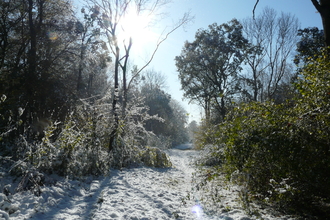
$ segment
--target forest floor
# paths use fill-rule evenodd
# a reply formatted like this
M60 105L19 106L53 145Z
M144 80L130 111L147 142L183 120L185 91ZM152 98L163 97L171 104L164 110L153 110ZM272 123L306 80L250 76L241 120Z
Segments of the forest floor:
M294 219L289 217L272 215L265 210L260 210L257 215L248 215L241 206L238 197L238 191L234 188L228 187L221 190L222 196L221 202L223 209L210 212L203 212L203 208L207 205L200 202L194 188L192 179L195 168L192 162L198 156L199 152L191 149L191 145L182 145L174 149L166 150L173 164L173 168L165 169L161 169L142 167L118 170L111 170L109 176L96 179L94 178L88 178L84 181L75 181L61 178L54 176L48 178L54 178L54 185L41 187L42 192L40 196L36 196L28 192L21 192L5 197L1 193L0 200L0 209L10 211L9 219L21 220L25 219L48 220L58 220L93 219L102 220L114 219L127 220L131 219L140 220L173 219L201 219L205 220L222 219L230 220L267 219ZM6 219L5 213L2 217L0 211L0 219L5 219ZM213 207L208 207L209 211Z

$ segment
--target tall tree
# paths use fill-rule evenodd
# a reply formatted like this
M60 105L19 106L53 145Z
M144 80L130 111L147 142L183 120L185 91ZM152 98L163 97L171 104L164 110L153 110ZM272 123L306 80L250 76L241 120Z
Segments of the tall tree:
M188 135L187 131L185 127L187 123L187 113L178 101L172 99L170 95L165 92L167 87L166 84L166 79L164 75L159 72L152 70L148 70L144 75L142 84L141 89L141 96L144 97L145 104L148 108L148 114L152 116L158 116L158 118L151 119L146 122L145 127L148 131L152 131L157 137L164 137L172 146L183 143L188 141ZM163 120L158 120L161 118Z
M160 72L156 72L153 68L145 71L142 78L142 83L140 89L141 96L144 98L145 105L148 107L148 115L157 115L164 120L153 119L146 122L145 126L148 131L152 131L154 134L168 136L168 132L167 125L169 121L172 116L172 110L170 106L171 99L171 95L166 92L166 77Z
M177 146L175 145L183 144L189 141L189 135L187 127L186 129L188 122L188 115L186 111L180 103L179 101L172 99L170 103L170 106L172 110L173 117L170 118L170 126L169 126L172 142L172 146Z
M251 52L249 56L247 56L247 62L250 72L244 78L245 82L250 88L244 92L254 101L262 101L272 99L274 99L279 87L282 83L286 83L284 80L291 77L292 73L291 53L294 49L298 41L297 32L299 28L299 23L297 18L289 14L281 13L279 16L274 9L265 8L261 14L253 19L251 18L246 19L242 22L243 26L244 34L249 41L255 46L251 48Z
M9 100L19 106L25 107L24 118L29 123L31 123L32 118L41 117L40 115L50 114L54 110L57 112L52 115L57 115L59 109L63 110L68 108L63 108L69 97L73 97L69 93L71 80L70 80L73 60L72 56L74 44L75 36L70 30L68 22L74 19L70 4L66 1L59 0L55 1L36 0L20 1L13 0L0 2L2 11L0 20L2 33L0 37L2 42L1 47L1 67L1 92L7 95ZM12 105L12 107L17 109L17 106Z
M120 116L119 111L120 89L122 88L123 93L122 100L122 114L124 117L126 111L128 87L129 83L127 78L128 64L130 54L133 44L134 36L128 36L128 40L120 34L126 31L124 24L125 17L129 16L129 13L133 13L138 16L142 16L142 14L153 14L165 4L167 4L168 0L155 0L157 1L147 0L90 0L95 6L93 7L94 11L94 15L98 17L100 26L104 31L106 35L114 64L114 92L112 105L112 109L114 116L114 125L110 134L109 151L111 151L117 146L118 135L119 118ZM168 35L183 25L190 21L190 16L186 13L181 20L169 31L164 36L160 38L150 58L145 65L135 71L135 75L133 77L137 76L142 70L150 64L161 43L165 41ZM120 72L122 75L122 87L120 88L119 76Z
M26 61L27 67L25 74L25 83L28 106L27 110L27 114L37 114L32 117L49 117L52 110L62 108L69 103L68 100L74 98L70 93L72 92L70 86L73 82L71 78L73 71L73 65L75 58L71 55L74 53L76 36L70 29L69 22L73 20L72 5L66 1L60 0L50 2L43 0L38 1L34 0L29 0L28 5L23 7L28 7L28 23L27 27L28 31L26 35L29 41L27 51L27 57Z
M206 120L210 119L210 106L216 110L221 120L225 117L228 103L238 91L238 73L242 70L241 65L245 57L245 52L249 45L248 41L243 37L242 26L235 18L231 21L222 25L212 24L207 30L199 29L195 36L195 41L191 42L186 42L182 50L181 55L175 58L177 68L182 87L185 97L191 100L197 100L201 103L205 103L204 105Z
M110 62L111 58L108 54L108 49L106 45L106 42L102 40L101 36L100 29L97 25L97 18L94 13L95 13L94 9L90 10L86 10L82 7L81 12L84 18L80 21L78 20L71 25L75 25L75 32L77 36L77 58L78 62L77 73L77 92L79 97L90 97L96 95L100 95L101 91L105 89L106 85L106 77L105 73ZM95 82L99 82L98 83L97 87L94 86Z
M198 131L199 127L198 123L195 120L191 121L188 125L187 129L188 129L189 138L192 143L194 143L195 139L195 136Z

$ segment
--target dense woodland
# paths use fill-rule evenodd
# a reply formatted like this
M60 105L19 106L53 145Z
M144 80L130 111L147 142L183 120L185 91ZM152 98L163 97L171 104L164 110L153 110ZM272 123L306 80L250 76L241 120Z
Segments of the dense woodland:
M9 163L15 163L11 170L16 176L34 169L42 172L76 176L91 174L105 174L110 166L120 167L141 161L141 155L146 146L164 148L168 148L188 141L189 137L187 129L187 114L178 101L172 99L166 91L166 77L160 72L146 69L148 63L141 68L129 62L130 49L132 45L132 38L127 41L121 39L117 32L121 31L120 22L131 7L140 13L150 10L154 11L167 1L134 2L126 1L90 1L89 5L76 12L69 1L56 1L30 0L28 1L1 1L1 29L0 33L1 57L0 92L1 96L0 113L0 125L1 157ZM174 28L179 27L188 20L183 19Z
M210 24L209 28L197 30L194 42L185 42L180 55L174 57L185 98L201 106L204 110L204 118L199 126L195 121L188 125L187 113L178 101L172 99L166 90L166 77L161 73L147 68L149 61L141 68L129 62L130 49L134 46L131 39L123 42L118 33L118 25L131 4L135 4L139 13L161 7L167 1L89 1L89 5L76 12L68 1L26 0L0 1L0 155L1 169L21 180L20 190L31 190L39 194L40 175L55 173L72 178L79 178L85 175L106 175L110 167L118 168L141 164L163 167L171 166L165 154L158 150L193 140L196 148L207 152L199 162L205 177L200 184L201 190L206 182L215 181L223 174L230 180L234 176L244 188L241 199L248 209L248 203L257 200L290 213L303 210L304 215L329 216L330 192L330 171L329 64L328 50L324 45L324 31L311 27L301 29L299 22L293 15L278 12L266 7L261 14L239 21L235 19L223 24ZM191 19L185 15L168 34L174 31ZM167 35L158 42L157 47L166 39ZM317 1L313 1L315 6L321 8ZM219 198L214 194L214 203Z

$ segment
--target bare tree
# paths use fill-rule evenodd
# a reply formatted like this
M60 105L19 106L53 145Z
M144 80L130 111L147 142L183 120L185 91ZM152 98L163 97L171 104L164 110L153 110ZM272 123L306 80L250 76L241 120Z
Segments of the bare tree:
M109 151L112 151L115 146L118 132L119 112L118 104L119 98L119 73L122 72L122 89L123 93L122 102L122 115L125 115L125 113L127 102L127 95L130 82L128 84L127 74L128 62L133 42L134 36L129 36L129 39L122 39L119 33L125 31L125 28L122 23L126 16L130 13L136 13L136 15L149 14L154 14L163 6L170 2L168 0L90 0L93 5L95 16L99 18L99 24L105 32L110 50L114 59L114 91L112 107L115 120L114 128L111 132L109 146ZM149 65L153 58L159 47L167 38L171 33L191 20L190 14L185 14L170 30L160 37L150 57L140 69L135 70L132 78L136 77L144 69Z
M162 90L166 90L168 87L166 83L167 79L167 78L162 72L158 72L153 69L150 69L146 70L143 77L144 81L143 86L148 86L158 88Z
M244 32L247 38L254 46L251 55L247 57L247 63L251 71L249 77L245 77L245 80L252 90L252 99L262 101L268 99L273 99L278 87L283 81L284 78L291 73L290 62L290 55L298 41L297 34L299 27L298 19L290 14L281 13L279 16L274 9L265 8L260 16L253 19L247 19L243 21Z
M328 0L311 0L312 3L319 13L320 13L322 21L324 32L325 42L325 46L330 46L330 1ZM256 2L253 9L253 17L255 17L255 10L260 0L256 0Z

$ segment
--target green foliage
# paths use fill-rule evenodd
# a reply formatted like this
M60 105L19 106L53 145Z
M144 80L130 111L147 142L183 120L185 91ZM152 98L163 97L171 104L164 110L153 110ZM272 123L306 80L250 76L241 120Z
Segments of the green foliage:
M300 151L300 147L296 139L297 137L293 136L292 121L292 117L284 105L275 105L272 103L252 103L250 104L242 105L228 116L228 121L221 125L221 139L226 144L224 151L226 162L224 167L228 175L237 172L247 174L252 177L249 180L249 189L255 192L261 193L265 195L269 194L269 180L286 178L293 175L297 175L290 172L300 172L294 167L302 162L294 155Z
M208 29L199 29L196 33L194 42L186 42L182 50L181 55L176 57L175 59L184 95L187 99L196 101L205 109L206 118L210 119L211 110L215 110L221 121L225 116L230 99L238 92L237 81L238 83L238 74L242 69L241 65L245 57L246 50L249 44L247 40L243 37L242 30L242 26L235 18L229 22L221 25L215 24L209 25Z
M216 150L211 151L206 157L219 157L219 162L211 166L221 166L221 171L226 173L230 179L235 173L245 177L242 182L249 192L268 202L278 205L282 210L303 209L308 212L317 210L322 214L325 207L321 205L330 202L330 176L330 153L329 149L330 143L330 113L329 100L330 96L329 77L328 73L330 66L328 57L323 53L304 68L301 77L295 85L301 94L295 101L282 104L251 102L253 103L242 104L227 115L226 121L219 125L213 134L213 140L214 150L223 146L223 154L215 154Z
M207 145L211 144L211 145L216 143L217 142L217 138L215 135L218 126L213 125L206 120L204 120L199 127L198 131L196 131L195 136L194 148L199 150L204 149Z
M298 30L298 36L300 37L300 41L297 44L297 50L298 54L296 55L294 60L295 64L302 66L307 63L309 63L311 57L317 57L321 52L324 47L324 35L323 30L319 30L316 26L312 28L307 28L300 30Z

